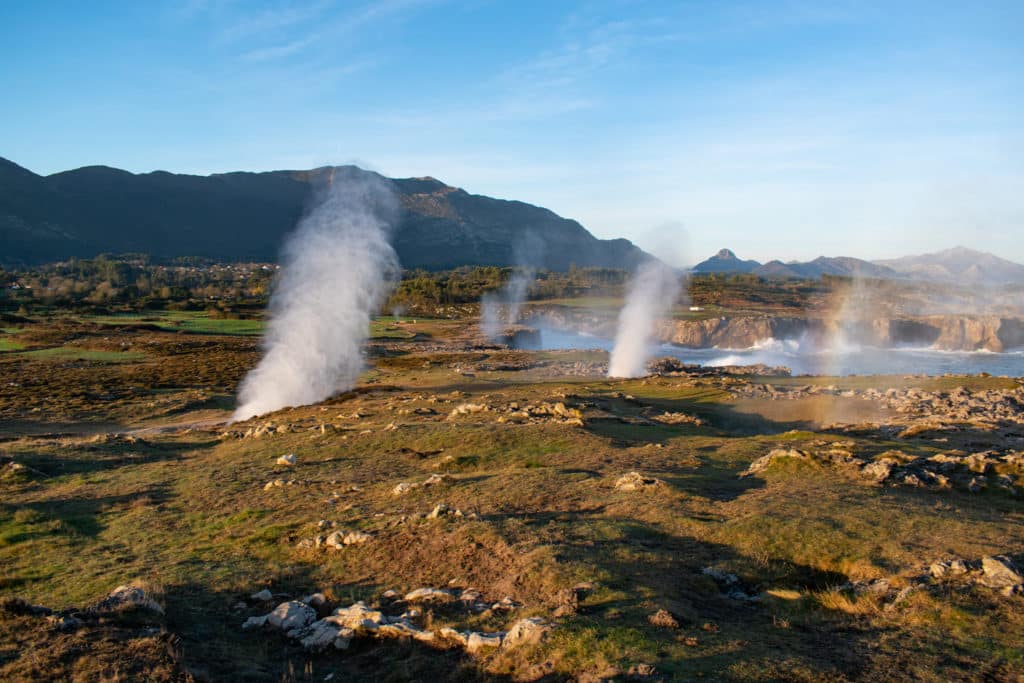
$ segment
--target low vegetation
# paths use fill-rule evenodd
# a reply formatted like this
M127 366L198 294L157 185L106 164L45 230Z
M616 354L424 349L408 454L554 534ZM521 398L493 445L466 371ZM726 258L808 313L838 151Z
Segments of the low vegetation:
M634 380L610 380L591 370L607 360L599 352L519 352L481 342L474 319L386 317L372 323L369 367L356 390L319 403L227 425L238 382L258 358L260 321L169 309L90 315L73 306L4 321L0 352L0 680L45 680L538 680L1016 680L1024 673L1022 597L985 579L935 578L932 563L1001 556L1021 567L1024 534L1020 481L1011 465L992 465L985 488L915 486L865 477L864 468L899 451L900 468L936 454L989 452L995 460L1024 449L1011 407L1021 381L1009 378L797 378L675 372ZM308 596L321 617L359 601L434 638L430 641L354 631L347 649L314 650L270 625L243 631L246 620ZM924 400L961 387L970 402L990 391L1005 397L999 416L945 417L929 430L907 430L920 417L870 398L869 390L921 391ZM548 629L536 641L470 649L457 634L500 634L527 617ZM159 608L109 611L104 597L122 585L140 586ZM419 604L402 597L418 588L433 588L443 602Z

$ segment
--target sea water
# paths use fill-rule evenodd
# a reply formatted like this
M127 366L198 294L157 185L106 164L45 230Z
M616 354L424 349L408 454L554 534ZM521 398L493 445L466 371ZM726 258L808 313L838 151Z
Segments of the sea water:
M689 348L668 344L652 345L650 357L672 356L686 363L714 367L718 366L759 364L788 367L794 375L842 376L855 375L910 375L977 374L983 372L998 376L1024 377L1024 349L1001 353L985 351L944 351L930 348L912 347L881 348L849 345L826 348L817 348L792 340L767 340L762 343L747 349ZM610 351L613 342L608 339L581 333L550 328L540 328L540 348L545 350L568 349L597 349Z

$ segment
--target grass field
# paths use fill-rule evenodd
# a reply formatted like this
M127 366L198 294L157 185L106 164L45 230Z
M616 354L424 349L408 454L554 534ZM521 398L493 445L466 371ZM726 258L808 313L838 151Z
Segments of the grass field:
M466 337L465 321L376 319L370 332L375 345L388 345L355 392L235 425L226 425L237 383L258 358L257 338L222 321L171 313L130 320L160 329L114 328L128 317L31 325L23 338L47 348L0 356L0 599L0 680L326 680L623 680L652 666L651 680L795 681L1010 681L1024 673L1022 602L980 586L923 587L892 603L880 593L853 594L843 584L882 578L908 587L934 559L1020 552L1024 545L1024 507L1020 498L994 488L978 493L878 486L840 468L799 461L777 463L757 476L739 477L752 462L778 446L819 449L837 445L867 459L894 448L932 454L990 438L968 430L948 441L825 431L800 415L827 412L840 397L820 397L815 405L735 398L728 388L740 378L655 377L622 381L545 372L545 365L597 358L602 354L420 349L419 344ZM422 618L428 626L499 632L523 616L539 616L555 626L543 643L473 655L402 640L357 639L347 652L307 653L274 631L241 631L241 623L286 599L321 591L334 606L425 586L475 588L491 603L508 596L519 606L511 611L429 607ZM122 583L143 585L164 604L165 616L121 615L63 632L11 602L14 597L55 609L87 607ZM1014 388L1015 380L984 378L860 378L770 378L778 387L815 382L843 387ZM301 547L322 520L373 535L369 542L339 551ZM510 422L510 407L562 402L583 412L582 426L547 417ZM632 470L661 481L647 490L616 490L617 479ZM704 423L662 424L647 418L665 411L698 416ZM737 600L707 569L734 575L746 598ZM462 403L486 405L490 410L447 419ZM464 516L424 517L441 501ZM271 604L249 598L264 587L277 596ZM660 609L672 615L675 626L650 621ZM274 464L285 452L297 455L294 468ZM399 482L420 484L402 496L392 492ZM248 430L269 424L273 433L244 437ZM510 358L542 363L508 370ZM439 472L448 477L434 487L421 484ZM296 484L266 487L278 477Z
M180 331L192 334L225 335L261 335L265 326L262 319L244 319L211 317L209 313L204 311L155 311L138 314L130 313L105 316L90 316L86 319L76 315L76 319L106 325L152 325L168 331Z
M0 336L0 352L19 351L25 347L15 339L11 339L9 335Z

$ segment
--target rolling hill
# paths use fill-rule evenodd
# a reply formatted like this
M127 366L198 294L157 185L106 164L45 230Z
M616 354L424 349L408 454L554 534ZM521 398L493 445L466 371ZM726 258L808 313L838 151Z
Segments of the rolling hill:
M900 279L923 280L981 286L999 286L1011 284L1024 284L1024 266L987 253L961 247L935 253L884 260L868 261L851 257L820 257L806 262L773 260L763 264L753 260L741 260L730 249L722 249L714 256L693 267L691 271L695 273L749 273L766 278L818 279L824 275L878 279Z
M1024 265L1015 263L986 252L982 252L962 247L955 247L950 249L934 253L875 262L906 276L921 279L958 282L964 284L995 286L1009 284L1024 283Z

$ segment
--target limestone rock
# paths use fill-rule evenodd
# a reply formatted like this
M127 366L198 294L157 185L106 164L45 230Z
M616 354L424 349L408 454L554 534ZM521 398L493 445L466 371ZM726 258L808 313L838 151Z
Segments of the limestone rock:
M164 612L163 608L140 587L128 585L123 585L117 587L95 606L95 612L116 612L131 609L142 609L162 615Z
M263 615L261 616L257 616L249 617L242 625L242 630L251 630L261 628L267 623L268 615Z
M645 477L637 472L633 471L622 476L616 481L614 486L616 490L625 491L640 491L658 487L664 484L661 480L651 477Z
M376 634L379 637L402 638L411 638L423 642L431 642L434 637L433 633L418 628L406 620L399 619L388 623L381 624L377 627Z
M350 531L348 532L339 530L331 533L324 539L322 544L330 548L338 550L351 545L357 545L365 543L372 540L373 536L368 533L360 531Z
M782 459L800 459L805 460L809 458L809 453L796 449L778 448L771 451L766 455L754 461L741 476L749 476L763 471L767 469L775 462Z
M440 517L449 515L459 517L463 516L461 510L451 508L446 503L438 503L427 516L428 519L436 519Z
M316 607L323 605L327 602L327 598L323 593L317 592L304 597L301 601L302 602L315 608Z
M338 649L347 649L349 643L355 634L353 630L340 625L327 618L312 623L299 642L307 651L320 652L332 645Z
M449 591L442 589L427 587L412 590L403 597L408 602L422 602L445 603L451 602L455 600L455 596Z
M474 414L487 411L489 410L488 406L480 404L464 403L455 407L451 412L448 419L451 419L463 415Z
M372 535L368 533L360 531L353 531L346 534L342 541L344 545L356 545L366 543L372 539Z
M280 604L271 612L267 616L267 623L287 632L307 627L316 620L316 613L313 608L299 601L289 601Z
M500 632L490 633L470 632L467 637L465 646L468 653L472 654L476 654L486 649L493 648L497 648L501 646L505 634Z
M986 556L981 559L983 575L980 582L987 586L994 588L1004 588L1024 583L1024 575L1007 556Z
M888 479L893 469L894 462L887 459L880 459L864 466L861 471L865 475L877 483L881 483Z
M290 466L294 466L296 463L296 456L293 454L287 454L279 457L276 461L276 465Z
M539 617L521 619L515 622L505 635L501 646L507 649L529 644L536 644L542 641L551 630L551 626L547 624Z
M348 607L338 607L329 618L338 624L356 631L375 631L385 618L382 612L367 607L364 602L360 601Z
M454 642L462 647L466 647L468 639L468 635L451 628L446 627L439 630L439 635L445 639Z

